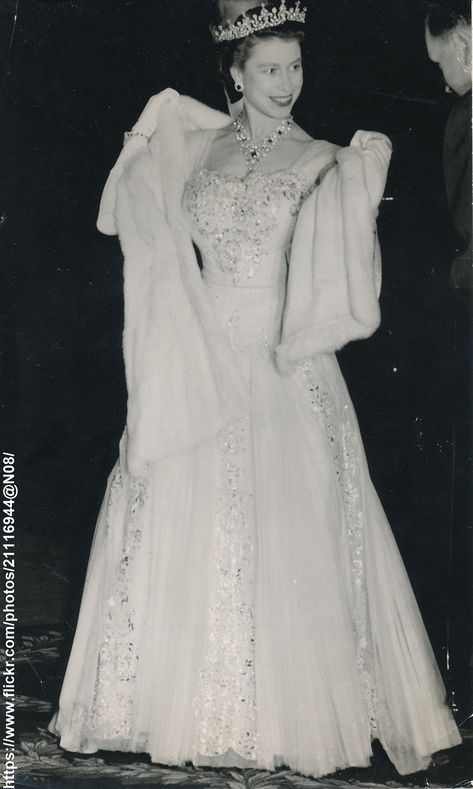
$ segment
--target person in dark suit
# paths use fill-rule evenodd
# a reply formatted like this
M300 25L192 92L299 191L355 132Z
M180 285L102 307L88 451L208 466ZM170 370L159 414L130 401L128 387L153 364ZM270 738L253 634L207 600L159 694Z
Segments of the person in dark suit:
M471 563L470 556L472 514L472 350L473 344L472 315L473 273L471 247L472 243L472 158L471 115L472 66L471 57L471 13L470 0L434 0L428 4L425 33L428 55L433 62L438 64L444 76L447 92L454 92L458 97L452 108L445 130L443 160L446 194L456 238L456 250L450 267L450 281L454 292L445 295L445 306L451 305L451 357L449 361L452 377L447 409L451 417L452 433L452 460L450 542L448 565L450 610L446 638L447 660L449 668L448 684L452 692L452 702L455 707L455 691L460 710L469 712L471 696L471 674L473 659L471 639L464 639L469 629Z
M426 22L426 41L429 57L442 71L448 90L453 90L459 97L452 110L447 124L444 141L444 171L447 196L453 223L458 240L457 253L452 263L451 282L454 287L472 292L473 274L471 248L472 224L472 168L471 113L472 68L471 59L471 9L469 0L442 0L429 4Z

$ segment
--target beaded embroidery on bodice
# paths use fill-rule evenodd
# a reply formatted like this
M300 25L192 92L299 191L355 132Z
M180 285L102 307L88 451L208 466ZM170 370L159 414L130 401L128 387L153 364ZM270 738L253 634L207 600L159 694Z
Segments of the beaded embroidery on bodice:
M303 201L314 188L299 170L291 168L268 173L254 172L243 178L217 171L202 168L195 171L186 183L184 198L184 210L189 220L192 236L202 255L204 278L221 284L251 287L266 286L279 280L286 268L286 251L290 245L297 215Z

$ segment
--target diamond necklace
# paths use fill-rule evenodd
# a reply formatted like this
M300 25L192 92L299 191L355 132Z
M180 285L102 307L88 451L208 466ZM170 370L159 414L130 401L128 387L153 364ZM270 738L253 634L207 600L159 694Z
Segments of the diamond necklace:
M252 172L261 160L269 154L283 136L287 134L292 128L293 120L291 115L284 119L271 135L255 143L250 140L248 133L242 123L242 119L246 116L243 110L233 122L235 130L235 136L245 159L248 174Z

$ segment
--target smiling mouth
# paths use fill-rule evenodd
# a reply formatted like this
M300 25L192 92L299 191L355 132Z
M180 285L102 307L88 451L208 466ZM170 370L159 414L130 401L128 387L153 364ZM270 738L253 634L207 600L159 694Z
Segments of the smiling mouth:
M271 97L270 96L271 100L280 105L285 106L290 104L292 100L292 95L287 95L289 96L285 96L277 97L278 96Z

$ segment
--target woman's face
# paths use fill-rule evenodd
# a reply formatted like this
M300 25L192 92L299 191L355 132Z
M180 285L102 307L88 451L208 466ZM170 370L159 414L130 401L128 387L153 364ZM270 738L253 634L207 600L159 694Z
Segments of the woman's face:
M301 91L303 83L303 75L300 44L297 40L284 40L276 38L270 38L259 41L252 49L248 59L242 68L232 67L231 72L233 79L243 85L245 102L263 114L274 119L283 119L289 115Z

